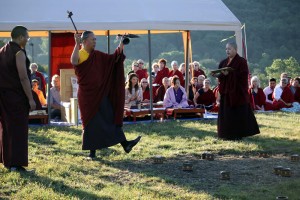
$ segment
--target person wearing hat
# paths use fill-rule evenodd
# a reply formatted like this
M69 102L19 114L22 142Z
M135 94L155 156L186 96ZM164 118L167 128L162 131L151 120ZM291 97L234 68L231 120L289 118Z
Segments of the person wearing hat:
M73 52L71 56L71 63L74 65L75 73L77 77L79 86L78 91L78 102L81 113L82 124L83 128L83 133L82 150L90 150L89 159L94 159L96 156L96 150L112 146L120 143L126 153L129 153L132 149L140 140L141 136L137 137L135 140L127 141L122 127L123 123L123 118L125 98L125 91L124 64L125 56L123 52L124 46L122 37L119 45L113 54L107 54L97 50L95 50L96 42L96 38L93 32L89 31L86 31L81 34L74 34L75 44ZM82 48L80 50L80 43L82 44Z

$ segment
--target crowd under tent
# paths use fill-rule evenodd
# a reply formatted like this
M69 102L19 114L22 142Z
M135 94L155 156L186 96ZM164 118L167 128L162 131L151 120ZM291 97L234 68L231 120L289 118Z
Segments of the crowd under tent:
M0 37L10 37L10 32L15 25L24 25L29 30L30 37L49 37L49 76L54 75L60 68L72 68L69 59L74 45L74 41L73 37L74 29L73 25L68 17L67 11L73 11L72 17L79 32L86 30L91 30L97 35L104 35L108 37L122 33L141 34L148 34L149 64L149 73L151 70L151 34L172 33L182 32L186 66L192 59L192 44L190 35L190 31L234 31L236 42L238 46L238 53L242 56L242 26L240 22L221 0L125 0L112 0L108 1L96 0L79 1L55 0L50 1L46 0L28 0L20 4L20 0L10 0L1 2L0 13Z

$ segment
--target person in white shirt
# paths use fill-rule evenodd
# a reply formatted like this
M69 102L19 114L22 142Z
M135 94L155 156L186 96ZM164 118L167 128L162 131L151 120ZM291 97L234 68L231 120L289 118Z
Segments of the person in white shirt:
M276 80L275 78L271 78L269 81L269 86L265 87L263 91L266 97L266 102L271 103L273 102L272 95L274 91L274 89L276 85Z

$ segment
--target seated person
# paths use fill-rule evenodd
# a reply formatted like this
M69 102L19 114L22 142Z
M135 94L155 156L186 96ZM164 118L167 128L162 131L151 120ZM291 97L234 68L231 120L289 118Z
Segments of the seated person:
M216 99L214 94L210 87L211 82L210 81L209 79L205 79L204 82L204 86L197 91L194 97L194 103L195 107L202 108L206 109L207 110L212 110L216 103Z
M289 80L293 80L292 81L289 87L293 94L295 94L295 93L297 89L298 87L299 89L299 78L297 77L298 78L291 79Z
M204 71L201 69L200 68L201 66L199 62L195 61L193 63L194 69L193 73L195 74L192 76L197 77L200 75L204 75L204 78L208 77L206 76Z
M166 91L170 86L170 82L168 78L166 77L165 77L162 79L163 85L162 85L157 89L155 94L154 101L156 103L160 101L163 101L164 100L164 96Z
M172 61L171 64L171 66L173 70L172 69L169 73L169 76L167 77L172 77L176 75L177 76L179 77L181 86L184 86L184 79L182 74L178 69L178 62L176 61Z
M141 59L140 59L137 61L138 65L138 69L135 73L137 74L139 78L139 82L142 80L140 79L146 78L146 79L148 78L148 74L147 69L145 69L143 68L144 64L144 61Z
M142 78L140 84L140 88L142 89L143 97L143 102L147 103L150 102L150 91L149 84L146 78Z
M157 84L162 85L162 80L164 77L168 77L169 73L169 70L166 64L168 62L164 59L160 59L158 62L160 68L155 79L154 84Z
M200 75L199 74L198 79L197 87L196 87L198 91L201 87L202 89L204 85L203 83L205 79L205 76L204 75Z
M165 108L182 108L189 107L187 100L187 97L185 89L181 86L180 87L180 82L179 78L175 76L172 80L172 84L170 88L167 89L165 94L163 104Z
M153 63L152 66L152 70L151 75L154 77L156 77L159 70L159 65L157 63Z
M294 100L299 103L300 103L300 87L299 82L300 84L300 77L296 77L298 78L295 78L293 82L293 86L295 89L294 96Z
M51 119L61 120L61 105L60 88L60 76L58 75L54 75L52 78L51 85L54 86L50 88L50 103L49 103L51 107L51 111L50 115Z
M198 79L197 77L193 77L193 79L192 77L189 85L189 96L188 94L189 98L188 96L189 103L190 105L194 104L194 96L198 90L197 89Z
M125 107L131 108L135 108L139 102L141 102L143 99L143 95L141 87L139 87L138 82L138 78L137 74L133 73L132 73L130 74L129 75L129 79L125 87Z
M275 78L271 78L269 81L269 86L265 87L263 90L264 93L266 97L266 101L267 103L271 103L272 105L273 101L273 94L276 84L276 80Z
M47 105L46 100L42 91L38 89L39 87L39 81L37 79L33 79L32 82L32 90L37 94L39 101L42 106L46 106Z
M290 89L290 88L287 87L288 81L288 79L287 78L283 78L280 80L280 84L276 86L274 91L273 108L275 110L279 110L282 108L288 108L292 107L292 103L294 102L294 97Z
M250 87L248 90L250 100L250 104L253 110L265 110L264 108L266 100L266 97L262 89L260 86L259 80L257 76L253 76L251 79L251 82Z

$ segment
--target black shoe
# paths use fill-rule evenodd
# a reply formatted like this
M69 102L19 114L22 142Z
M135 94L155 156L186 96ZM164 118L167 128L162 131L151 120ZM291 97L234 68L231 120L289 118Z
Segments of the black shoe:
M34 169L30 169L30 170L25 168L21 166L12 166L14 167L10 167L9 170L12 172L35 172L35 170Z
M141 137L142 136L138 136L135 140L128 141L128 143L125 147L123 146L124 151L127 153L129 153L136 144L140 141Z

